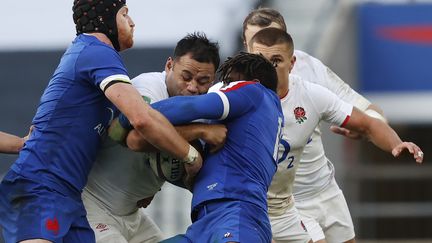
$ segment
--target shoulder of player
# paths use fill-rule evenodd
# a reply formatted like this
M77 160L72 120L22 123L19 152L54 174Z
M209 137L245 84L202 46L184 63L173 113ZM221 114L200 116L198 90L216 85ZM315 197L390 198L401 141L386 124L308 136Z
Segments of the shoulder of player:
M74 41L74 45L71 46L72 49L68 49L71 53L75 52L79 52L80 58L84 58L88 60L93 60L110 62L112 60L118 60L121 62L122 59L120 55L116 50L92 36L87 36L79 35L84 37L78 38Z
M162 72L150 72L148 73L143 73L139 75L131 80L133 86L138 90L140 94L149 98L151 103L158 101L165 98L168 98L168 94L167 89L165 82L165 74Z
M144 84L146 85L157 86L164 86L165 84L165 74L162 72L149 72L145 73L142 73L139 75L133 78L131 81L134 86L140 86Z
M322 85L326 86L326 81L325 76L327 75L327 71L328 67L325 65L318 59L314 57L303 51L295 50L294 54L296 57L296 61L292 73L303 77L307 79L307 81L314 83L318 83Z
M303 102L307 102L315 105L320 102L327 102L328 98L332 97L332 92L326 88L320 85L306 81L298 76L290 77L290 92L294 92L297 101L302 100Z
M310 90L319 90L326 89L326 88L320 85L309 81L310 80L306 80L299 75L291 74L289 76L289 82L290 90L297 87L303 90L309 91Z
M312 64L316 64L316 62L323 63L320 60L313 56L303 51L295 49L294 52L295 57L296 55L296 62L307 62Z
M310 57L311 56L307 53L303 51L296 49L294 51L294 55L298 58Z

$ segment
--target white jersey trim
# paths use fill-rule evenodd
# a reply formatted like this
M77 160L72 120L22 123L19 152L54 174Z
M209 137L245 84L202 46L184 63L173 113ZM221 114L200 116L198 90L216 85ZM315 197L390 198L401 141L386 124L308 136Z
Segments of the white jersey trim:
M216 93L221 99L223 106L223 113L219 120L223 120L228 116L230 107L228 98L227 97L223 92L219 91L215 91L214 93Z

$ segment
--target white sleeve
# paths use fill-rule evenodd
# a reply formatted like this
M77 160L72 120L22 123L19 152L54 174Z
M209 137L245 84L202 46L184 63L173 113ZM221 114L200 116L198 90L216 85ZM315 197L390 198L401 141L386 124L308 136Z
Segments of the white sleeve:
M318 84L325 87L331 91L344 101L349 103L355 106L359 109L364 111L372 103L354 90L346 83L335 73L331 69L325 65L318 59L304 52L295 50L298 57L295 65L300 66L295 74L300 76L307 81Z
M317 112L321 115L321 119L327 122L340 126L349 118L352 113L353 105L346 102L341 99L328 89L318 85L309 83L307 85L307 93L309 97Z
M333 92L340 98L345 101L355 106L359 109L363 111L367 109L371 103L371 102L361 95L354 90L347 84L335 73L328 67L324 66L326 69L326 74L322 76L325 77L327 85L323 87L326 87Z

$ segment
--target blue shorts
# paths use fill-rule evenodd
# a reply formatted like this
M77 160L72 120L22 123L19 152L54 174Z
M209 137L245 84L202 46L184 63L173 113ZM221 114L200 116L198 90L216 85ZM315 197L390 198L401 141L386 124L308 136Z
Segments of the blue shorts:
M95 236L86 218L86 212L79 195L67 196L51 189L42 184L30 179L23 177L11 170L10 170L3 179L0 185L0 224L3 229L3 236L6 243L13 243L29 239L45 239L54 242L70 243L81 242L90 243L95 242Z
M268 216L267 211L253 204L247 202L231 200L216 200L197 207L194 211L196 215L196 219L188 229L185 235L179 235L161 242L166 243L201 243L205 242L218 243L232 242L251 243L271 243L271 228Z

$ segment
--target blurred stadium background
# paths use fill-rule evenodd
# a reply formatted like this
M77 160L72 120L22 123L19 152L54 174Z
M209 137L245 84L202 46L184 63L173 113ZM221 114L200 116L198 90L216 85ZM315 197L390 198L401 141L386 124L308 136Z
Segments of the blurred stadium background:
M293 36L296 48L305 51L318 58L335 71L340 77L373 102L382 107L391 124L403 139L415 141L425 151L425 164L419 167L407 156L396 159L378 150L366 141L350 141L330 133L327 129L323 129L326 150L336 167L336 177L346 196L356 228L358 242L432 242L432 168L430 156L432 152L432 69L429 64L432 54L432 0L383 0L379 1L349 0L188 0L177 1L167 0L150 1L128 0L131 15L135 22L135 47L122 54L131 77L150 71L161 71L177 40L194 31L203 31L212 39L220 42L222 59L241 49L241 28L243 19L252 8L260 6L268 6L279 10L285 17L289 33ZM46 0L43 5L36 1L9 1L2 4L4 10L0 17L2 29L0 40L0 74L2 78L0 94L0 130L19 135L26 134L42 93L64 50L75 35L71 14L72 0ZM190 222L189 217L189 193L167 185L157 196L147 212L151 215L168 236L184 232ZM15 159L15 155L0 155L0 179Z

